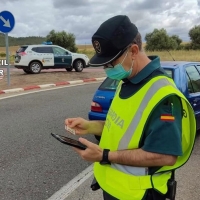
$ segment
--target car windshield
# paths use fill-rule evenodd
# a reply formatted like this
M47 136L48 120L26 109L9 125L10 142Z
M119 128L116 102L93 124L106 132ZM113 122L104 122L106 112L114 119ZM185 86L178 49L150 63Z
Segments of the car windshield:
M119 81L118 80L114 80L109 78L105 78L107 79L100 85L99 89L104 90L116 90L117 85L118 87Z

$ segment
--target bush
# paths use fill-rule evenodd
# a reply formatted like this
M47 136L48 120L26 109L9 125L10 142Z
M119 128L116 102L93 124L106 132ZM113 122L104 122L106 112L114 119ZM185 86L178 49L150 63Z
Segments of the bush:
M2 52L0 52L0 57L6 57L6 53Z
M192 46L191 43L188 43L184 45L184 50L189 50L187 51L192 50Z
M180 44L177 49L178 50L186 50L186 48L187 44Z
M165 29L159 29L161 30L155 29L153 29L155 30L151 33L146 34L145 38L146 42L146 47L144 48L148 51L156 51L175 50L182 47L179 47L182 41L177 35L174 35L170 37L167 33Z

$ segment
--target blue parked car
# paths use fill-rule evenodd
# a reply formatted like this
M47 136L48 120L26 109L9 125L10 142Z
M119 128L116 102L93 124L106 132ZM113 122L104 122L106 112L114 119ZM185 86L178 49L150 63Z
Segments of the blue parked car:
M180 91L184 94L191 104L195 112L197 124L197 129L200 129L200 62L191 62L173 61L169 61L171 62L164 61L166 62L161 62L161 65L170 77L172 77L176 85ZM117 85L118 85L119 81L110 79L111 78L106 78L103 82L99 87L95 93L91 104L91 110L88 114L89 121L90 120L105 120L109 108L115 93Z

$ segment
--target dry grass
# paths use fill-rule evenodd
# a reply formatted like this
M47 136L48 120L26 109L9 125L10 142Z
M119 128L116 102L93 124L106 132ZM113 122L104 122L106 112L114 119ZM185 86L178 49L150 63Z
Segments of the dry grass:
M199 61L200 63L200 50L189 50L191 51L183 50L175 51L170 51L170 53L166 51L162 51L146 52L147 55L156 55L160 57L162 61L169 61L173 60L172 57L176 60L179 61ZM78 48L80 53L84 53L88 55L91 58L94 54L95 53L93 48L92 45L79 45ZM145 46L145 45L146 44L142 45Z
M11 55L15 55L16 51L19 47L20 46L10 46L9 49L9 51ZM4 52L5 54L6 50L6 47L0 47L0 52Z
M173 59L173 58L177 61L189 61L200 62L200 50L197 51L193 50L188 51L184 50L181 50L177 51L170 51L170 55L167 51L160 52L154 51L156 52L146 52L148 56L149 55L158 55L161 59L163 61L172 61Z
M80 50L84 50L85 49L89 50L93 50L93 46L91 45L77 45L77 48Z
M10 57L10 63L13 63L14 61L14 56L19 47L20 46L11 46L9 47ZM0 47L0 53L6 53L6 47ZM0 59L5 59L5 57L1 57L0 55Z
M148 54L146 55L158 55L161 59L163 61L167 61L174 60L171 58L173 57L175 60L184 61L200 61L200 50L196 51L192 50L189 51L185 50L181 50L177 51L170 51L171 55L166 51L145 52ZM77 45L79 54L80 53L83 53L87 55L90 59L94 54L95 53L92 45ZM20 47L18 46L12 46L8 48L11 55L15 55L16 50ZM5 47L0 47L0 53L2 52L6 52L6 51ZM11 63L13 60L13 56L11 59ZM145 46L145 43L142 45ZM171 56L172 54L172 57Z

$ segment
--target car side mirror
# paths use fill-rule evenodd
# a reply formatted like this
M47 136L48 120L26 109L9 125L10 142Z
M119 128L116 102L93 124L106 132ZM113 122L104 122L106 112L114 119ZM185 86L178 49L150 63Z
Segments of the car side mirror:
M68 52L64 52L66 53L67 56L68 54Z

